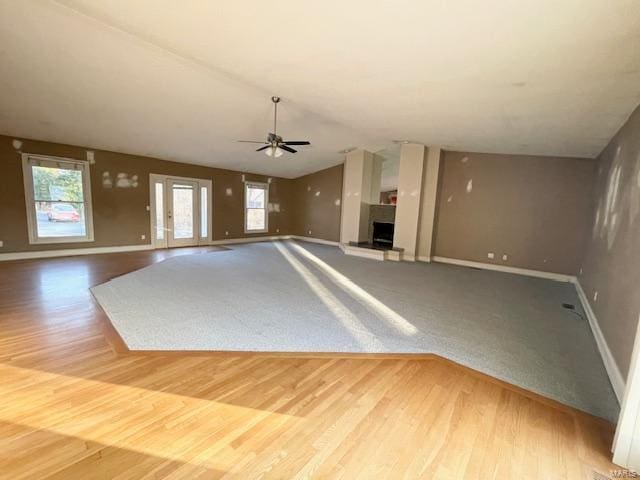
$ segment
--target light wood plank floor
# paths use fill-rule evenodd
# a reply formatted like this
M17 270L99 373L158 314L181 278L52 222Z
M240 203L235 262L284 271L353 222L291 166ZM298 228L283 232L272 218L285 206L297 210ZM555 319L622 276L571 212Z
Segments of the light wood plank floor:
M604 421L508 385L436 357L362 358L329 356L197 355L160 355L115 351L105 337L103 313L90 296L88 287L169 256L197 252L191 248L168 251L142 252L0 263L0 477L4 479L134 479L145 478L200 479L305 478L548 479L592 479L594 469L604 474L616 467L609 463L613 426Z

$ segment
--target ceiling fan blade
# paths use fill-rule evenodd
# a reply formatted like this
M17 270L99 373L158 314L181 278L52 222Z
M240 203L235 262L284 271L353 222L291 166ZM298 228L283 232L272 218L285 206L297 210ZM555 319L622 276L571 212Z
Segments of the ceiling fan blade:
M308 141L284 141L286 142L282 142L286 145L310 145L310 142Z
M289 147L283 144L279 144L278 147L283 150L287 151L291 153L296 153L297 151L292 148Z
M269 144L264 146L260 148L259 148L256 150L257 152L262 151L268 148L271 148L271 145Z
M255 141L241 140L237 140L237 142L242 143L250 143L261 144L265 144L268 142L260 141Z

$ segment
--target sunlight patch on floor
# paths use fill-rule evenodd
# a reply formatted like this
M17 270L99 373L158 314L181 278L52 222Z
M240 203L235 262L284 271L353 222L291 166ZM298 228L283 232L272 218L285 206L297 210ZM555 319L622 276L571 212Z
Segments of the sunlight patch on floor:
M299 417L210 400L125 385L121 385L6 365L0 365L0 396L3 405L12 407L0 409L0 422L22 426L33 432L15 431L0 436L0 451L10 457L28 455L28 448L35 449L44 447L38 442L30 441L32 435L43 435L36 432L47 432L128 450L170 460L186 461L179 452L184 451L179 445L198 442L215 432L220 433L208 453L213 454L219 441L219 450L257 424L266 422L277 429L291 422L305 421ZM136 434L126 433L131 424L135 426ZM229 468L231 465L215 464L213 468ZM138 440L139 435L145 435L144 444Z
M341 323L349 333L361 346L366 347L374 346L379 348L383 348L381 343L346 306L325 287L311 271L307 268L284 246L279 242L274 242L275 246L285 259L301 277L308 286Z
M400 315L370 294L356 284L347 277L307 250L298 244L293 242L286 243L299 254L311 262L324 272L331 281L342 288L375 314L388 322L401 333L408 335L413 335L417 333L417 328Z

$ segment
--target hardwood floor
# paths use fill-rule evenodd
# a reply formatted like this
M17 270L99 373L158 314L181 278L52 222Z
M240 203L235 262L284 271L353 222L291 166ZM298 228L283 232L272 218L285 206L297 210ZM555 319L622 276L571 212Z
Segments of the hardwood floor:
M616 467L609 462L614 427L605 421L542 398L437 357L378 358L244 355L165 355L113 350L103 334L104 315L88 291L89 287L169 256L198 252L193 248L0 263L0 479L103 479L176 478L193 479L311 478L542 479L593 479L593 469L605 475Z

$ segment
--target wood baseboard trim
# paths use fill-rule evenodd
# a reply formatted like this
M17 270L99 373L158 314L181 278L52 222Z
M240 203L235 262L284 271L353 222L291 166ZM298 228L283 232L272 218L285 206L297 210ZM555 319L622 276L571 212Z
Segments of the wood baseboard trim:
M541 271L509 266L485 263L437 256L434 256L430 258L433 262L450 264L455 265L482 269L522 275L548 279L568 283L574 283L576 278L575 276Z
M574 284L584 311L586 315L597 345L612 386L619 403L621 403L624 396L626 382L616 362L601 330L596 316L584 291L578 279L575 279Z

